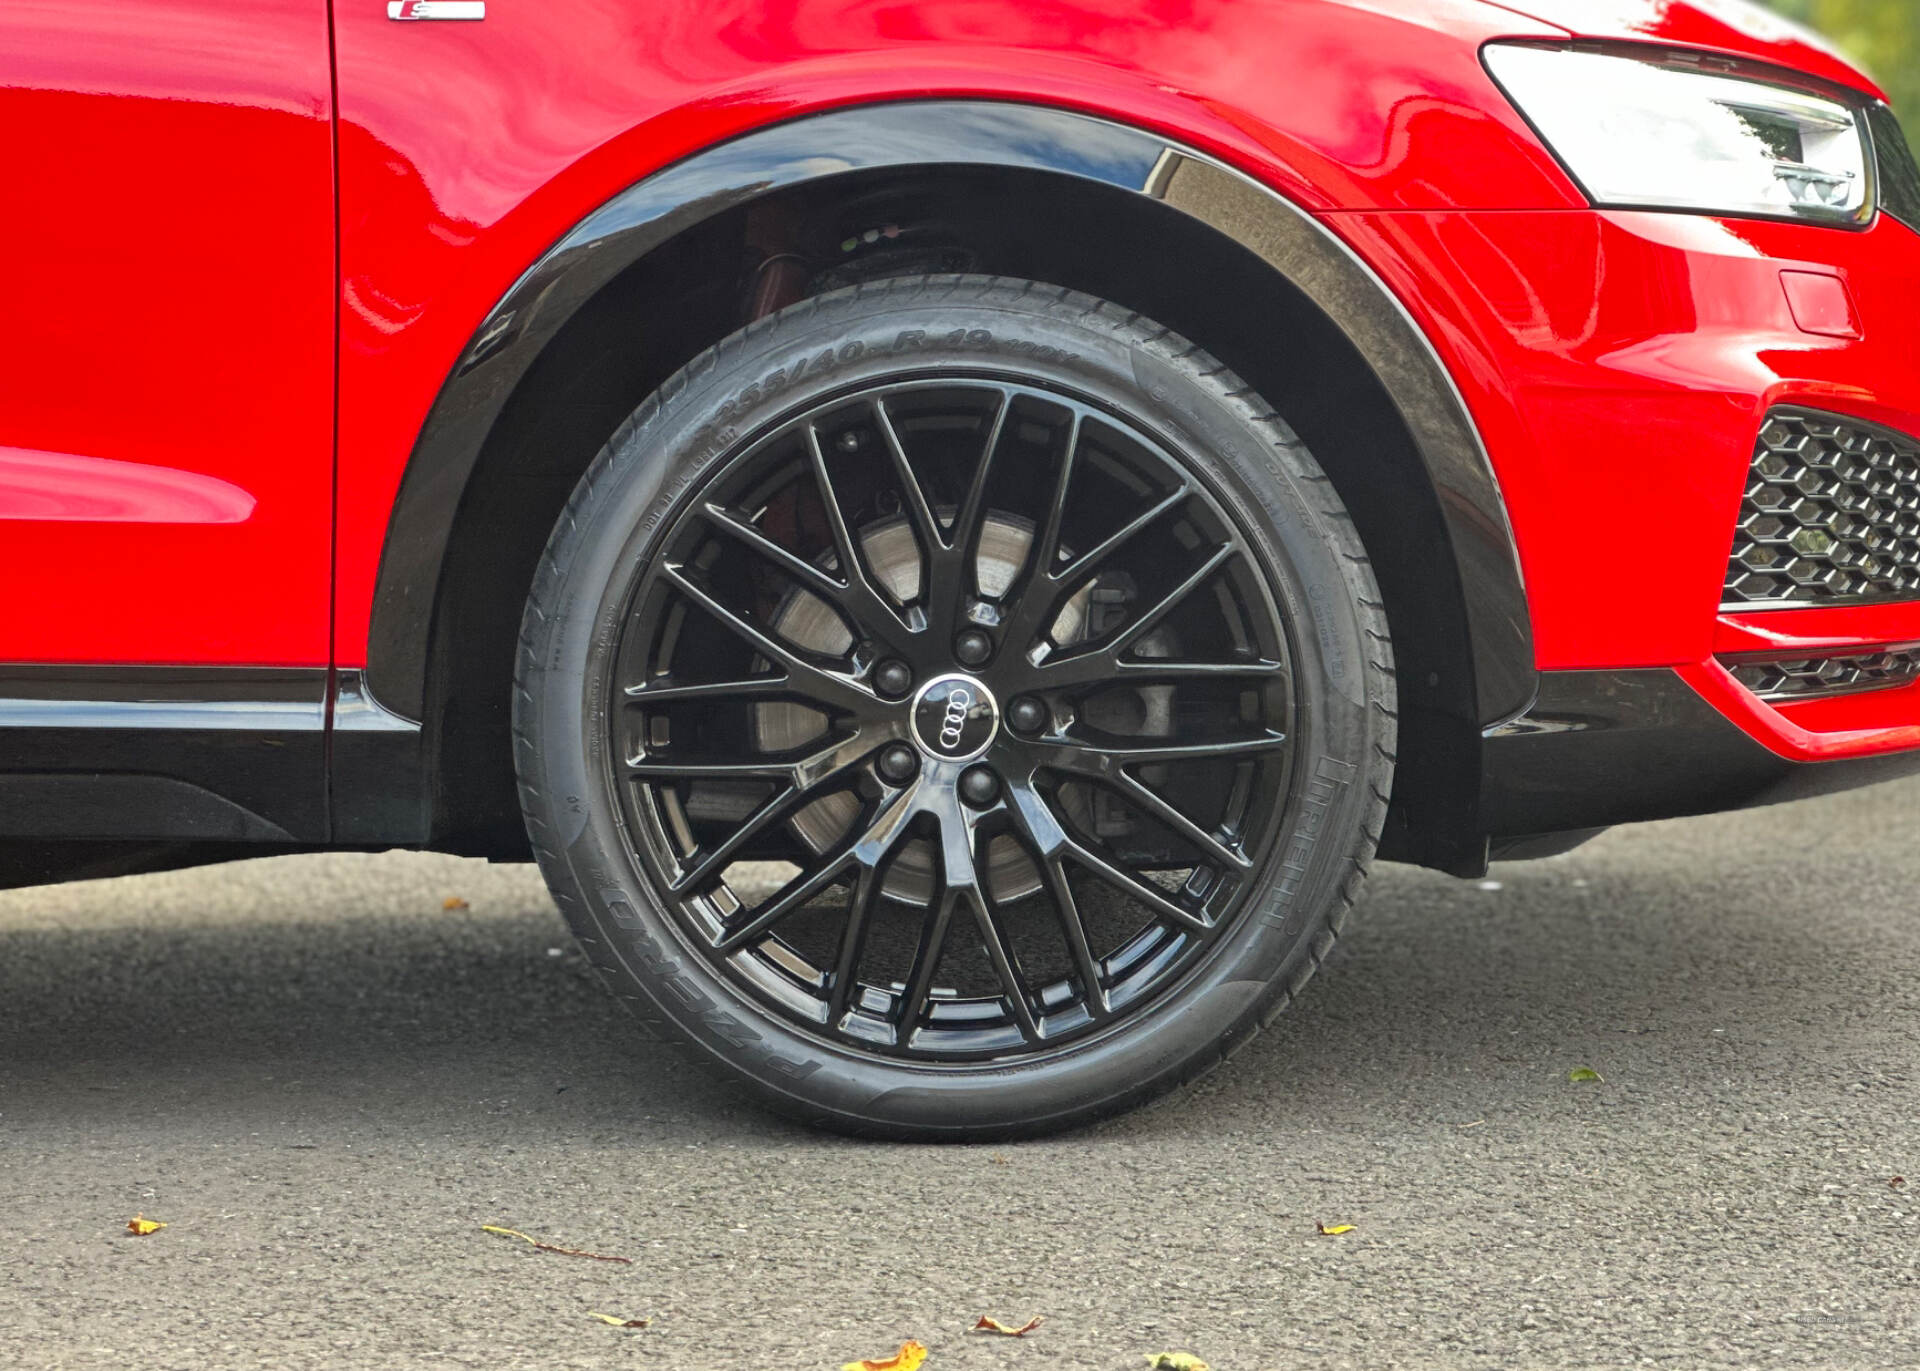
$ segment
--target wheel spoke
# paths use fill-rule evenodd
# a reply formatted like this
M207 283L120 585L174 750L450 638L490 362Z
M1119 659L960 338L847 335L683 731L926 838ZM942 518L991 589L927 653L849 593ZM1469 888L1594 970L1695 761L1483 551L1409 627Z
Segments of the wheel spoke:
M978 869L978 832L973 820L960 811L957 805L941 816L942 864L947 884L971 910L990 963L1002 987L1003 997L1024 1039L1032 1043L1040 1039L1038 1024L1016 960L1002 936Z
M856 548L831 476L827 469L817 430L811 423L804 430L809 463L843 573L848 582L865 580L863 560Z
M1253 863L1236 847L1230 846L1217 835L1200 826L1175 806L1129 774L1120 771L1113 774L1112 782L1128 800L1168 826L1207 857L1231 870L1245 872Z
M1084 1004L1095 1021L1110 1017L1110 1007L1097 961L1093 955L1079 907L1060 854L1068 847L1065 833L1035 791L1022 786L1013 792L1008 810L1024 845L1044 877L1068 951L1082 984Z
M753 780L790 781L795 763L777 760L730 761L657 759L644 757L626 762L626 771L633 776L650 781L697 780L742 781Z
M1167 919L1189 929L1205 932L1211 927L1206 920L1172 900L1160 887L1142 877L1129 872L1077 841L1070 841L1066 852L1074 862L1111 887L1136 899Z
M1253 737L1192 743L1093 743L1061 738L1034 739L1031 745L1042 752L1042 765L1057 765L1064 769L1105 775L1116 767L1150 763L1213 760L1276 750L1286 746L1287 736L1271 730ZM1062 760L1050 763L1045 756L1056 752Z
M971 906L990 962L1003 988L1003 997L1023 1037L1029 1042L1037 1042L1041 1036L1023 980L1011 951L1003 939L985 893L977 885L964 893L963 898Z
M863 550L857 546L826 463L816 427L809 423L804 430L809 463L833 540L846 585L842 593L844 603L849 612L863 619L865 628L879 632L872 620L878 617L887 627L889 637L893 630L913 631L891 600L872 580L865 563Z
M1082 424L1081 415L1076 410L1071 420L1058 474L1051 495L1042 534L1035 544L1032 566L1039 573L1050 575L1059 554L1060 537L1078 450Z
M919 809L918 785L893 793L865 829L843 839L820 859L813 873L801 876L752 912L740 927L727 931L715 948L722 953L733 951L767 932L774 924L818 895L850 868L857 867L866 873L881 868L908 831L908 823Z
M745 845L766 828L824 794L843 781L870 756L873 748L852 741L821 750L789 767L786 785L768 798L712 851L696 855L698 864L673 883L672 889L676 894L699 888Z
M1056 688L1126 674L1142 679L1150 674L1178 680L1183 671L1173 663L1162 664L1154 660L1128 662L1121 654L1223 567L1236 553L1231 544L1218 549L1174 588L1133 618L1127 626L1100 646L1043 660L1034 671L1041 685ZM1194 674L1262 674L1263 663L1227 671L1209 664L1189 664L1185 670Z
M676 702L721 699L763 699L794 693L792 682L786 675L754 677L720 682L681 682L670 676L661 676L641 684L627 686L625 693L630 704L646 707Z
M767 933L775 924L822 893L854 863L852 844L843 844L829 857L818 864L813 872L800 876L755 908L739 926L724 930L721 938L714 943L715 950L722 954L732 953Z
M941 892L923 926L901 998L895 1036L901 1045L907 1046L914 1031L924 1023L929 1012L934 977L937 973L958 895L952 890Z
M994 460L1012 403L1011 392L1001 391L997 410L989 426L976 469L957 514L950 542L933 554L933 577L927 599L938 629L944 634L956 631L977 588L978 552L986 517L986 496Z
M1121 746L1104 749L1109 757L1123 765L1204 760L1231 757L1274 751L1285 747L1288 741L1287 735L1272 730L1251 738L1183 744L1137 745Z
M871 404L871 412L890 455L907 509L919 535L920 548L929 573L934 558L949 546L937 519L890 418L884 400L876 398ZM923 596L928 587L923 583Z
M750 644L759 653L785 668L802 693L810 697L858 708L870 704L874 696L850 677L816 666L741 615L723 604L679 565L668 562L661 565L660 572L677 589L725 627ZM811 690L797 685L802 680L810 684Z
M1235 554L1235 549L1229 545L1219 548L1177 586L1139 616L1109 643L1109 650L1118 655L1147 632L1224 566Z
M671 886L673 893L682 894L700 887L713 875L723 868L742 847L772 824L791 812L799 803L803 793L796 787L788 786L774 794L736 827L735 831L714 848L690 855L698 863L682 874Z
M1155 884L1124 870L1073 837L1036 790L1025 785L1014 789L1009 810L1038 855L1046 862L1070 859L1112 887L1141 901L1165 917L1197 931L1210 928L1206 921L1177 903Z
M1071 958L1082 983L1084 1005L1094 1020L1110 1018L1111 1011L1107 993L1102 983L1100 968L1089 943L1086 929L1063 862L1056 858L1045 861L1042 868Z
M870 866L862 868L850 896L846 923L830 983L826 1022L829 1029L837 1029L849 1010L857 983L858 966L872 914L877 904L882 885L880 868Z
M1077 584L1088 571L1102 563L1121 547L1149 527L1186 504L1192 493L1190 486L1182 485L1089 550L1056 571L1049 570L1048 574L1054 581L1069 585Z
M1264 751L1280 745L1283 740L1278 734L1255 740L1188 747L1117 749L1091 746L1074 741L1059 741L1049 748L1043 741L1041 765L1113 789L1136 807L1167 826L1210 859L1231 870L1246 871L1252 864L1243 853L1200 825L1124 769L1125 765L1153 761L1228 756L1241 752Z
M702 779L725 780L776 780L798 790L814 792L844 775L879 747L881 741L854 734L834 739L830 744L803 754L749 755L747 760L722 761L702 757L676 758L669 752L661 757L645 756L627 761L626 770L633 776L651 780Z
M724 506L708 501L699 507L701 513L711 524L778 567L786 574L809 590L838 602L843 599L848 587L819 567L791 552L750 522L740 518Z
M969 558L975 553L986 511L985 498L995 456L1012 403L1011 393L1003 391L1000 395L998 408L990 425L975 472L954 524L952 550L956 559Z
M1090 685L1123 684L1131 686L1240 678L1268 678L1285 673L1284 663L1266 659L1243 662L1202 662L1152 658L1121 658L1109 650L1097 649L1047 659L1029 673L1036 688L1069 689Z
M1276 660L1264 659L1224 662L1204 662L1135 658L1118 660L1115 674L1130 678L1133 684L1230 677L1255 677L1276 675L1285 671L1285 663Z
M1005 616L1003 633L1014 660L1022 659L1039 631L1053 622L1065 590L1052 574L1059 555L1060 540L1081 432L1081 415L1076 411L1072 416L1064 449L1039 536L1033 543L1026 563L1002 599L1011 610Z
M1095 545L1063 565L1058 565L1060 529L1080 431L1078 414L1069 435L1069 446L1048 512L1047 530L1033 559L1034 575L1024 578L1018 592L1019 604L1008 620L1008 638L1023 648L1056 618L1060 603L1084 585L1090 574L1143 531L1185 507L1195 490L1185 481Z

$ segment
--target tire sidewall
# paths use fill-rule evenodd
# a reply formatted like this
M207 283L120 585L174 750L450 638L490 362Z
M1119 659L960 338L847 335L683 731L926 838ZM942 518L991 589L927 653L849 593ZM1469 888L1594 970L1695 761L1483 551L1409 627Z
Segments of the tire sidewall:
M515 714L524 794L537 854L577 932L639 1007L794 1114L841 1127L974 1136L1061 1126L1157 1093L1249 1036L1285 996L1370 836L1365 829L1377 740L1368 703L1376 695L1358 602L1375 593L1349 524L1329 515L1325 479L1278 421L1228 373L1179 339L1083 297L976 278L970 292L959 281L873 287L821 297L747 329L689 367L642 408L599 455L550 545L527 617ZM787 1024L714 969L652 895L609 787L611 669L636 577L686 501L745 442L828 395L919 374L960 370L1042 384L1122 411L1187 458L1265 562L1293 656L1295 755L1262 892L1183 981L1113 1031L1016 1065L909 1064L853 1053Z

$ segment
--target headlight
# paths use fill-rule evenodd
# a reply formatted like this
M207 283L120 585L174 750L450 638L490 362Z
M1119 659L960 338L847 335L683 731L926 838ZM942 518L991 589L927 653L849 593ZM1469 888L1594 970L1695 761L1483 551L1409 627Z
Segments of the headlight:
M1596 204L1619 207L1664 208L1853 224L1869 221L1875 209L1872 149L1862 112L1838 100L1786 86L1704 70L1681 59L1514 45L1491 45L1485 55L1492 74Z

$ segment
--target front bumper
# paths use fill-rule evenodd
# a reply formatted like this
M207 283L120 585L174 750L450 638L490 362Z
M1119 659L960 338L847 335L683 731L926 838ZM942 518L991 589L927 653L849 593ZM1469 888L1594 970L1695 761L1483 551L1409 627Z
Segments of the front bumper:
M1525 573L1543 699L1527 717L1538 722L1606 676L1654 671L1663 691L1678 686L1723 730L1757 747L1758 761L1744 766L1724 748L1707 751L1742 781L1711 795L1632 799L1637 771L1619 776L1620 803L1564 807L1552 824L1504 808L1502 775L1525 788L1497 729L1488 736L1486 832L1529 833L1727 807L1779 790L1760 776L1776 766L1883 758L1920 749L1920 683L1822 698L1762 699L1729 665L1768 655L1816 659L1920 643L1920 601L1757 608L1726 604L1729 562L1761 426L1782 407L1839 415L1920 437L1920 236L1886 214L1864 231L1635 211L1339 214L1328 219L1385 277L1428 331L1466 396L1501 482ZM1531 756L1651 732L1610 724L1575 744L1526 745ZM1832 786L1838 771L1791 785Z
M1561 834L1585 834L1617 824L1717 812L1788 801L1920 774L1920 748L1812 762L1791 760L1758 741L1681 674L1670 669L1544 673L1539 698L1527 715L1490 732L1485 743L1479 818L1495 857L1545 855L1553 849L1520 841Z

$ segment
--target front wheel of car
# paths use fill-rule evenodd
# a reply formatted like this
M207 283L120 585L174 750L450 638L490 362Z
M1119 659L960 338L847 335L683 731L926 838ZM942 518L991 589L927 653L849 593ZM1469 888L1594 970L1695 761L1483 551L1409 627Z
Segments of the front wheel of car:
M515 697L516 758L531 841L556 898L593 960L644 1018L791 1115L845 1131L913 1138L985 1138L1069 1127L1137 1105L1220 1062L1285 1005L1322 961L1354 900L1383 820L1394 746L1394 686L1386 623L1365 553L1329 479L1264 401L1200 348L1120 306L1037 283L965 276L886 281L807 300L733 334L670 379L616 433L582 479L548 546L525 615Z

